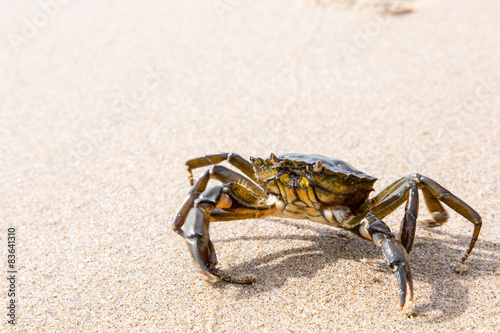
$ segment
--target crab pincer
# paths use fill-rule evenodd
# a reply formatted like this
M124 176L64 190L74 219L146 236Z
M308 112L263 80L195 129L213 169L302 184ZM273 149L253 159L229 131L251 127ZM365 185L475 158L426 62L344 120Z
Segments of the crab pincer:
M194 206L189 212L185 220L186 226L184 236L194 262L202 276L206 280L213 283L217 281L217 278L225 282L241 284L250 284L255 281L252 279L247 279L237 280L227 276L221 271L216 268L218 262L214 246L209 236L209 231L210 215L216 208L230 204L231 200L223 192L223 188L219 186L208 190L194 202Z
M407 289L409 292L409 301L412 301L413 295L413 282L409 260L407 252L400 242L398 242L395 238L384 235L385 239L382 241L381 246L383 254L389 266L396 275L399 284L400 302L400 309L402 310L406 301Z

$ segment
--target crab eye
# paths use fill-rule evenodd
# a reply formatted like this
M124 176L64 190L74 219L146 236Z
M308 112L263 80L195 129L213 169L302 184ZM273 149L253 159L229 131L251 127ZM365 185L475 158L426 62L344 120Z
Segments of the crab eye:
M256 166L261 166L263 164L263 160L261 158L257 158L251 157L249 158L252 163Z
M317 160L314 165L313 167L313 171L318 173L323 171L324 169L324 167L321 161L319 160Z
M270 155L269 159L273 164L277 162L277 158L275 154L271 152Z

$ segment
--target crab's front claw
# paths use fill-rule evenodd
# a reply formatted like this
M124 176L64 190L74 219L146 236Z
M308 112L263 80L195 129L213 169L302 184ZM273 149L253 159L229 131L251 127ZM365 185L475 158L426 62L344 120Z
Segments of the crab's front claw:
M393 237L391 237L384 235L385 240L382 240L381 245L382 251L389 266L396 275L399 284L400 300L400 309L403 309L406 301L407 289L407 284L409 291L409 300L412 301L413 295L413 281L407 252L400 242Z
M213 209L213 205L209 203L197 203L194 208L190 211L186 219L185 239L195 264L205 280L214 283L219 279L226 282L240 284L252 284L255 280L251 278L247 278L240 280L231 278L216 268L217 262L217 258L214 246L209 237L209 220L208 216Z
M215 251L209 251L214 248L209 238L208 227L208 214L213 208L208 205L201 204L194 207L189 213L186 219L186 228L184 236L195 265L206 280L210 282L215 282L216 278L210 271L211 267L215 267L216 261Z
M234 279L231 277L226 275L221 271L216 268L217 260L213 244L210 240L206 241L201 236L197 235L193 237L186 237L186 241L190 250L192 256L196 265L201 273L203 278L209 282L214 283L219 279L226 282L238 284L252 284L256 280L250 277L242 279Z
M199 270L203 277L203 278L212 283L216 281L216 277L210 273L207 267L209 265L206 261L207 246L206 242L202 238L197 235L193 237L186 237L186 242L193 258L195 264Z

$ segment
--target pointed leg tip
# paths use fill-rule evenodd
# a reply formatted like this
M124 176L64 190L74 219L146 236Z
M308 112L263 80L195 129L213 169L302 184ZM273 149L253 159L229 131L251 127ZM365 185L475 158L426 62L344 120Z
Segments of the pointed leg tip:
M462 274L467 271L468 267L468 266L462 263L460 263L454 266L453 267L454 272L458 274Z

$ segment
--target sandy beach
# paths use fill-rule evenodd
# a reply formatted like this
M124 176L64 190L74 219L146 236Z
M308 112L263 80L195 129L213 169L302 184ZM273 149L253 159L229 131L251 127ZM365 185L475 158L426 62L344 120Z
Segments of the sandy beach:
M500 193L500 2L495 0L334 1L230 0L152 2L40 0L3 3L0 7L0 149L1 331L34 332L495 332L500 331L500 228L497 218ZM184 163L190 158L218 152L235 152L244 157L287 153L320 154L346 161L365 173L379 178L375 185L376 194L401 176L417 172L432 178L477 210L484 222L480 236L462 274L454 272L472 237L473 224L449 209L450 220L440 228L418 228L410 257L415 285L414 301L399 312L397 280L387 266L370 263L383 256L376 245L343 231L313 222L275 217L212 224L210 230L222 271L235 277L252 276L257 280L253 285L210 284L199 278L185 242L171 230L171 220L190 188ZM397 233L404 209L400 208L384 220ZM9 317L11 300L15 303L14 317ZM426 207L421 202L420 215L425 219ZM205 169L196 169L193 176L199 177Z

